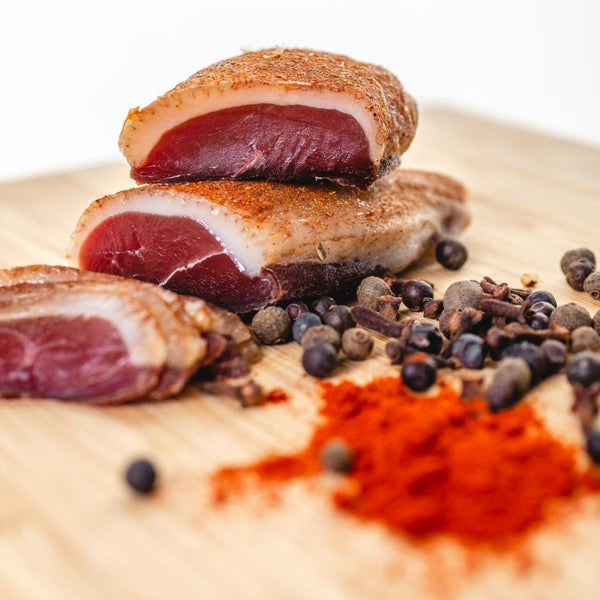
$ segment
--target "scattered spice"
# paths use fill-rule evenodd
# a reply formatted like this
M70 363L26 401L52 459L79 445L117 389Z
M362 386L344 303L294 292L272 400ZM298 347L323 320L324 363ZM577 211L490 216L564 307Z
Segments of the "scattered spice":
M265 400L266 403L276 404L277 403L283 403L288 401L289 397L283 389L276 388L267 393Z
M430 298L425 298L423 304L423 316L426 318L437 320L440 316L444 308L442 300Z
M292 321L295 321L300 315L309 311L308 306L303 302L294 302L287 305L285 309Z
M486 391L486 397L490 410L495 412L509 408L515 404L525 393L529 388L531 384L531 371L526 361L518 357L508 357L503 359L499 362L495 371L491 382Z
M290 337L292 321L289 315L283 308L275 306L269 306L258 311L253 318L251 322L251 327L254 333L263 344L272 345L287 342Z
M484 341L477 335L470 333L464 333L453 340L448 347L447 351L449 356L453 358L462 366L471 369L483 369L486 352Z
M347 306L341 305L337 305L329 308L322 318L324 324L329 326L336 330L340 335L348 328L354 327L355 323L351 316L350 310Z
M419 279L412 279L407 281L402 288L402 300L407 307L412 311L419 311L423 310L424 300L427 298L434 298L434 290L430 283Z
M583 291L585 281L595 270L595 265L589 260L585 258L581 258L570 263L568 267L566 279L569 286L578 291Z
M594 328L587 326L576 328L571 334L571 348L572 352L577 353L586 350L595 351L600 348L600 335L596 332Z
M340 334L333 328L327 325L317 325L319 326L312 327L307 330L303 336L301 342L302 347L306 349L312 345L325 343L330 344L337 350L339 350L341 343Z
M436 379L437 375L437 364L431 357L421 354L416 354L405 359L401 367L401 378L404 384L413 391L422 392L427 390L432 386Z
M292 326L292 336L295 341L300 344L304 335L308 329L321 325L322 325L322 320L317 314L310 312L304 312L297 317Z
M311 307L313 312L322 318L323 316L331 307L336 305L336 301L330 297L322 297L317 299L313 302Z
M333 440L325 444L321 454L321 460L324 468L330 471L338 473L347 473L351 471L354 465L355 459L355 452L342 440Z
M583 290L589 294L593 298L597 300L600 299L600 272L593 272L586 278L583 284Z
M302 357L302 365L306 373L314 377L321 378L329 376L333 371L337 364L337 349L331 344L322 342L311 345L304 350Z
M351 308L351 314L356 324L381 334L386 337L400 337L404 326L400 323L385 317L381 315L374 310L364 306L355 306Z
M223 501L231 494L239 491L255 477L262 483L280 483L297 478L315 476L322 471L322 451L333 440L343 440L356 455L352 470L332 496L334 506L362 520L382 523L392 531L407 534L417 539L427 539L437 535L449 535L468 546L491 545L499 549L507 548L533 527L546 519L552 502L600 488L600 479L589 470L579 472L575 450L563 445L551 435L530 406L524 404L493 414L482 400L462 401L452 388L441 383L435 397L415 397L395 378L381 378L362 386L349 382L322 385L323 403L320 412L321 420L306 448L297 454L270 458L246 467L224 469L214 475L213 483L216 501Z
M483 290L480 284L474 281L465 280L455 282L448 287L444 295L443 301L444 305L444 310L449 310L468 307L478 309L483 295Z
M584 387L589 387L595 384L600 384L600 358L595 353L588 351L577 353L567 364L565 373L569 382L573 385L578 384Z
M538 302L545 302L550 303L553 307L557 307L557 302L553 294L546 290L534 290L531 294L527 296L527 300L529 300L530 306Z
M374 342L372 336L362 329L361 329L355 327L345 330L342 336L342 348L346 356L352 360L364 360L372 353Z
M466 247L459 241L455 239L446 239L441 241L436 245L435 254L437 261L445 268L451 270L458 270L464 265L468 257L468 252Z
M586 444L586 448L588 453L592 459L596 464L600 465L600 430L594 429L589 432L587 436Z
M359 285L356 292L358 304L365 307L375 310L377 307L377 299L382 296L393 296L392 290L384 280L378 277L370 276L363 279Z
M549 373L555 373L566 364L567 358L567 348L565 344L557 340L549 339L542 342L539 349L543 352L546 362L547 368Z
M580 249L571 250L566 252L561 259L560 264L562 272L566 275L568 271L570 264L575 261L583 258L589 260L592 264L596 264L594 253L590 250L586 248L578 248Z
M127 468L125 474L125 480L132 490L140 494L150 494L154 489L157 476L155 467L148 459L139 459L130 463Z
M399 297L388 295L377 297L375 310L383 316L392 320L398 320L399 316L399 311L402 301Z
M595 330L600 334L600 308L595 314L593 318L592 324Z
M534 274L526 273L521 275L520 280L521 284L526 287L533 287L537 284L539 280L537 274Z
M556 308L553 312L550 318L550 325L553 327L560 326L565 328L570 332L582 326L590 326L592 322L591 318L587 310L575 303L567 303Z

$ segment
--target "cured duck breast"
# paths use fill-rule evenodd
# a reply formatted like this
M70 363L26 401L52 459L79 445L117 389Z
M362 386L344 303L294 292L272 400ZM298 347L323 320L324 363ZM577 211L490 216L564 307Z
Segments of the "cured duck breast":
M248 329L236 316L197 298L185 298L152 284L61 266L33 265L0 271L0 315L7 315L6 319L0 322L0 395L50 395L57 398L85 400L98 403L119 402L144 396L154 399L161 399L177 394L200 367L210 366L218 373L220 368L228 371L219 353L215 353L213 339L217 338L223 347L228 343L238 363L256 357L256 345ZM14 335L7 333L7 328L14 333L27 324L13 322L9 308L22 307L26 315L28 310L37 315L42 304L58 299L75 297L81 294L107 295L123 299L130 298L139 310L138 314L153 322L165 348L165 359L146 388L132 386L131 397L120 388L115 388L112 395L97 397L80 388L60 390L58 384L51 388L33 385L18 390L1 379L10 379L8 364L2 357L2 347L10 348ZM85 346L87 321L78 319L71 320L51 314L52 319L41 319L35 315L38 332L43 338L40 343L44 348L61 346L73 358L71 366L86 369L85 364L90 360L97 379L106 378L104 390L109 389L113 371L109 361L98 361L97 353ZM98 317L89 340L91 347L98 344L93 332L110 331L111 319ZM24 339L27 348L35 350L32 365L36 363L39 352L35 348L37 338L28 340ZM72 327L83 329L74 340ZM65 376L62 383L67 384L69 380ZM77 382L77 372L71 373ZM100 346L98 353L104 352Z
M131 176L139 183L176 182L212 179L270 179L284 181L332 180L339 183L364 187L399 165L401 155L409 146L415 134L417 123L417 107L396 77L382 67L356 61L348 57L304 49L275 48L244 54L219 62L201 70L144 108L130 110L122 129L119 145L131 167Z
M233 311L246 312L278 301L349 291L366 275L383 272L399 272L420 256L433 239L442 234L457 234L467 225L469 218L464 189L458 182L438 174L415 171L398 170L363 192L357 188L317 185L294 185L270 182L211 181L168 185L152 185L135 188L102 198L92 203L82 216L74 233L68 255L72 264L84 269L150 281L180 293L199 296Z
M145 396L158 387L167 358L167 341L152 313L143 303L127 294L75 287L71 289L60 287L47 287L34 293L15 289L10 292L4 289L0 303L0 396L9 397L26 396L43 397L99 403L117 403Z

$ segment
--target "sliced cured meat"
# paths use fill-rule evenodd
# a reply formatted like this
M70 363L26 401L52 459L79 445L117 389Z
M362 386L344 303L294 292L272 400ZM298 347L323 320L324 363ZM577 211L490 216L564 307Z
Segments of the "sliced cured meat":
M157 387L167 359L167 343L154 317L142 303L128 295L75 288L70 290L49 288L28 296L15 290L13 299L5 288L0 301L0 396L10 397L23 396L46 397L102 403L117 403L145 396Z
M210 181L170 185L152 185L133 189L97 200L84 213L73 236L68 258L80 268L134 278L160 284L180 293L199 296L234 311L245 312L282 300L350 290L365 275L384 271L399 272L419 256L438 234L458 234L469 221L464 188L452 179L432 173L398 170L363 192L355 188L308 185L298 186L269 182Z
M138 183L175 182L222 178L241 179L267 178L282 181L306 181L324 178L340 183L364 187L398 166L401 155L411 143L417 124L417 108L396 77L381 67L355 61L345 56L307 50L275 48L241 55L212 65L198 72L146 107L129 111L120 138L120 147L131 167L131 175Z

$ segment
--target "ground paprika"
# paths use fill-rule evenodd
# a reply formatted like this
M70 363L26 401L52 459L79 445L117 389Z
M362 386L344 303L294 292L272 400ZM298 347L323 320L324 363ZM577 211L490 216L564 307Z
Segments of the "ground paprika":
M600 477L591 470L581 472L576 463L576 449L565 446L552 436L530 406L526 403L498 413L491 413L483 400L464 401L450 386L441 384L435 397L414 395L395 377L376 379L362 386L347 381L339 384L322 384L323 403L320 412L321 420L305 450L293 455L270 458L245 467L222 469L214 477L216 499L223 500L251 475L261 482L282 482L293 478L317 475L322 469L320 455L325 444L333 438L345 441L356 453L355 467L332 497L336 506L364 520L381 522L393 530L421 538L445 533L465 543L504 545L544 520L551 501L600 488Z

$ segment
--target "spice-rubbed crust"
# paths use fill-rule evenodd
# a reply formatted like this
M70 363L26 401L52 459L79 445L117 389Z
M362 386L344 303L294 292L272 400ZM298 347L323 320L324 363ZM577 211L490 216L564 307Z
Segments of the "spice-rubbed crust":
M121 133L119 146L133 168L142 164L163 133L196 116L229 107L248 104L267 103L286 105L297 104L341 111L350 114L357 119L369 141L371 160L376 170L374 177L390 172L399 164L399 157L409 146L416 132L417 105L395 76L382 67L356 61L346 56L304 49L273 48L244 54L214 64L199 71L143 109L134 109L129 112Z

